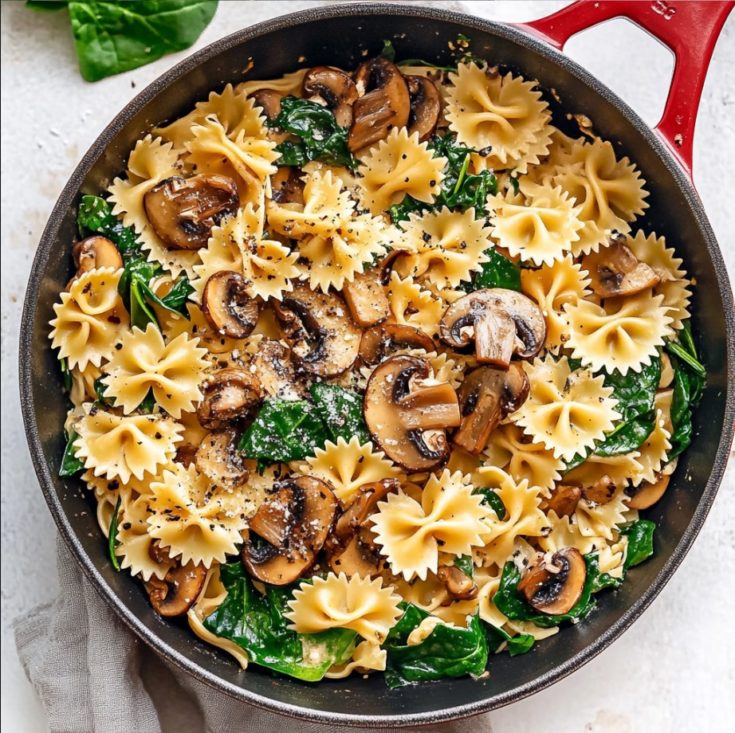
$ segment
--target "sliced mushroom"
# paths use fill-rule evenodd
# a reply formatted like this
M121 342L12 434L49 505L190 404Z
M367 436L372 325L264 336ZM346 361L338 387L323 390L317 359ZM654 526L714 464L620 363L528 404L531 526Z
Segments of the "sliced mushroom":
M439 121L441 113L441 97L435 84L428 78L421 76L406 75L404 78L408 88L410 100L410 113L408 123L408 134L418 133L420 141L428 140L433 134Z
M201 591L206 577L206 570L203 565L190 562L182 566L178 564L168 572L162 581L154 575L144 584L154 610L161 616L166 617L180 616L186 613L193 604Z
M174 460L179 463L187 467L195 463L198 446L187 443L183 445L179 444L177 448Z
M585 256L582 260L582 267L589 273L592 290L598 295L603 298L632 295L659 284L661 278L650 266L638 260L631 250L624 244L625 238L620 236L613 239L608 246Z
M215 331L230 338L239 339L247 337L254 329L258 319L260 309L257 301L248 294L246 280L241 274L233 271L224 270L209 276L202 295L202 311L208 322Z
M435 350L435 345L431 337L415 327L402 324L386 323L368 329L363 332L359 349L360 359L367 365L375 365L397 350L407 348L413 348L431 351Z
M568 613L575 605L581 596L586 578L586 566L584 558L576 548L564 548L553 555L550 564L543 560L537 565L530 567L526 572L518 585L518 590L532 607L543 613L552 615Z
M249 573L258 580L273 585L285 585L293 582L311 566L326 540L332 525L337 506L336 497L328 485L319 479L307 475L286 480L276 485L274 494L264 502L250 521L250 532L259 535L260 542L248 537L242 548L242 559Z
M362 94L353 104L353 120L348 139L348 148L354 152L385 138L393 127L404 127L408 123L410 111L410 99L407 85L398 67L386 59L378 57L361 64L356 73L355 77L358 93Z
M573 515L582 496L582 490L580 487L571 485L557 485L551 492L550 496L542 500L540 507L543 511L553 511L559 517L564 517Z
M306 284L298 283L291 292L285 294L280 302L274 301L273 308L295 357L306 371L325 378L339 375L351 367L358 354L361 332L351 319L344 301L335 293L322 293L311 290Z
M204 437L196 452L195 461L197 469L211 480L214 485L230 488L240 486L248 480L248 473L241 454L237 449L238 435L234 430L225 429L212 432Z
M259 106L263 111L268 120L274 120L279 114L281 110L281 101L284 95L273 89L264 88L256 91L251 95L255 105Z
M459 299L448 307L440 323L440 338L455 349L463 349L475 341L476 358L480 363L493 364L506 370L513 355L525 359L532 358L542 349L546 335L546 325L543 314L535 302L521 293L508 289L493 288L477 290Z
M448 593L453 600L470 600L476 598L478 594L478 588L471 577L467 575L458 567L451 565L441 565L437 571L437 577L444 583Z
M103 268L110 268L119 269L123 267L122 256L114 243L106 237L99 235L91 235L73 245L72 254L74 262L77 267L77 276L94 269Z
M282 203L293 203L304 204L303 194L304 183L299 176L296 168L289 166L283 166L278 169L271 179L272 195L273 202Z
M462 419L461 425L453 437L454 444L472 454L477 455L484 450L491 434L501 419L518 409L528 396L530 384L523 367L516 363L511 363L507 371L493 367L479 367L468 374L461 384L458 394Z
M670 480L670 475L661 474L657 474L655 483L643 482L637 487L626 487L625 492L629 497L626 503L630 509L643 510L648 509L661 499L668 487Z
M291 350L286 346L275 340L264 340L259 344L258 351L253 358L252 365L265 393L273 397L289 400L299 399L306 396L307 392L306 386L302 377L298 375L292 360Z
M254 374L243 369L232 367L214 372L208 380L203 383L202 388L203 396L197 407L197 416L201 425L208 429L216 429L225 427L232 422L249 416L259 405L263 397L262 388L258 379Z
M428 362L418 356L393 356L378 366L370 377L364 397L363 409L365 421L375 443L396 463L411 471L424 471L433 469L448 458L450 449L446 436L446 429L458 426L462 422L456 393L449 383L430 380L432 371Z
M342 127L350 127L352 120L352 105L358 98L358 91L354 81L343 71L334 67L324 66L320 66L310 69L305 75L303 83L303 94L308 99L323 104L333 112L337 124Z
M144 206L147 218L154 232L165 246L170 249L196 250L206 246L213 227L220 224L224 218L235 214L240 206L236 182L227 176L202 174L186 178L175 176L162 181L144 195Z
M585 500L598 504L606 504L612 499L616 492L617 487L612 478L607 475L603 475L599 479L589 486L582 487L582 492Z

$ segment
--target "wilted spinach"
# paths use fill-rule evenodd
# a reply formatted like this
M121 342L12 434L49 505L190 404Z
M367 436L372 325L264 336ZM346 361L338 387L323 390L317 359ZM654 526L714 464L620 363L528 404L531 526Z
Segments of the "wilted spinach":
M108 552L112 566L116 571L120 572L121 568L115 551L117 540L117 536L119 521L119 516L121 504L121 496L118 495L113 514L111 518L108 530Z
M653 545L653 539L656 525L653 521L645 519L640 519L620 529L622 534L628 537L628 543L624 568L626 571L631 567L638 565L653 555L654 550Z
M84 464L76 455L76 449L73 443L80 437L73 429L66 435L67 443L63 454L58 476L63 477L68 477L76 475L84 469Z
M478 488L473 493L481 494L483 497L483 502L491 507L500 521L504 520L507 512L506 508L502 499L492 488Z
M91 234L100 234L110 239L117 247L125 261L140 254L140 243L133 228L124 226L120 220L112 213L112 207L109 202L99 196L89 195L83 195L78 208L77 217L77 225L81 236L85 237Z
M497 627L483 621L483 626L487 638L489 653L495 653L503 643L507 643L507 648L510 656L515 656L527 653L534 646L535 640L534 636L530 634L520 634L513 636L501 628Z
M341 436L347 443L356 435L361 443L366 443L371 439L363 417L362 398L355 392L337 386L324 383L314 383L310 388L310 393L318 413L324 424L330 439L335 443Z
M61 358L59 361L60 367L62 374L62 379L65 392L70 392L72 387L72 375L68 365L68 360L65 358Z
M494 248L490 248L484 252L490 260L482 264L482 269L478 272L474 273L470 282L462 283L461 288L467 292L471 292L478 289L487 288L504 288L517 291L521 291L521 269L519 265L513 262L498 252Z
M283 614L288 610L287 603L293 595L291 589L267 586L264 596L254 588L241 562L220 565L220 577L228 593L223 602L203 623L205 627L216 636L230 640L246 651L251 662L283 674L307 681L320 681L331 666L346 661L351 655L357 636L353 630L335 628L314 634L299 634L287 628L289 621Z
M390 632L383 646L387 652L385 679L388 686L394 688L418 682L464 676L469 674L478 675L483 673L487 664L488 652L487 640L478 616L472 616L466 629L439 623L421 643L413 645L407 645L408 636L430 614L412 604L402 604L405 609L404 614Z
M299 141L284 141L275 148L281 155L278 164L286 166L302 166L311 161L318 160L331 165L339 165L354 169L358 163L347 147L348 129L340 126L331 111L323 106L314 102L291 96L282 99L280 111L276 118L267 122L268 126L290 133L298 137Z

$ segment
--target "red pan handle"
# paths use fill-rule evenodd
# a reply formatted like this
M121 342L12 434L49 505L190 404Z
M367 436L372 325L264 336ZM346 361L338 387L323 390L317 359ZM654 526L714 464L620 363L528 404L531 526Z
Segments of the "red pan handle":
M675 53L675 67L663 115L655 129L668 144L691 179L692 173L693 136L699 103L708 67L718 36L727 17L735 4L735 0L577 0L559 11L540 20L516 25L561 50L571 36L603 21L617 17L626 17L647 31Z

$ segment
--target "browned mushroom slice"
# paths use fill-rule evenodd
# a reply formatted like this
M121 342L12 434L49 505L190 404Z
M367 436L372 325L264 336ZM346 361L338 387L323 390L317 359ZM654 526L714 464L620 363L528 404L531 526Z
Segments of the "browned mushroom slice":
M242 546L242 559L249 573L263 582L273 585L285 585L294 581L313 564L316 555L323 546L333 523L337 505L336 497L326 483L313 477L303 476L295 479L288 479L276 485L274 494L262 504L250 522L250 532L258 535L259 540L249 536Z
M72 254L74 262L77 267L77 276L94 269L103 268L110 268L119 269L123 267L122 256L114 243L106 237L99 235L91 235L73 245Z
M203 396L197 407L197 416L201 425L208 429L214 429L226 427L229 423L248 416L258 407L263 397L261 385L257 377L250 372L243 369L233 367L220 370L211 375L202 385Z
M627 504L629 508L639 510L644 510L649 508L661 499L668 487L671 475L657 474L657 479L655 483L643 482L637 487L629 487L625 489L626 496L628 494Z
M182 445L178 445L174 459L178 463L180 463L186 467L187 467L195 463L198 446L190 444L186 444Z
M571 516L575 513L578 504L582 496L582 490L580 487L571 485L557 485L551 492L550 496L542 500L540 507L543 511L553 511L559 517Z
M529 390L528 378L520 364L511 363L507 371L492 367L479 367L468 374L463 381L458 392L462 422L453 437L454 444L472 454L479 454L484 450L491 434L501 419L518 409L528 396Z
M390 304L383 285L380 279L380 273L369 269L367 272L355 274L353 281L344 283L343 294L353 319L359 325L363 327L370 327L385 320L390 315Z
M499 288L478 290L459 299L448 307L440 323L440 338L455 349L464 349L474 341L478 362L492 364L507 370L513 355L526 359L533 357L541 350L546 336L546 325L542 312L534 301L521 293L511 290Z
M258 319L260 309L257 301L248 294L246 280L241 274L233 271L224 270L209 276L202 295L202 312L209 323L215 331L230 338L239 339L247 337L254 329Z
M410 99L407 85L398 67L381 56L363 63L358 69L355 76L358 93L362 95L353 104L353 120L348 139L348 148L354 152L385 138L393 127L404 127L408 123L410 111Z
M543 561L527 570L518 585L518 590L532 607L543 613L552 615L568 613L575 605L581 596L586 578L586 566L584 558L576 548L566 548L555 552L550 563Z
M269 120L273 120L279 115L281 108L281 102L283 95L279 92L273 89L260 89L250 95L256 105L260 107L265 115Z
M196 452L195 461L197 469L211 480L214 485L231 488L244 484L248 478L248 473L241 454L237 449L238 437L236 431L224 429L210 433L204 437Z
M385 559L381 554L379 548L372 542L365 542L359 533L354 535L343 549L328 555L327 560L330 568L335 574L344 573L350 578L355 575L363 577L377 577L385 567Z
M620 236L612 240L609 245L596 252L586 255L582 260L582 267L589 273L592 290L598 295L603 298L632 295L659 284L661 278L650 266L638 260L631 250L624 244L624 237Z
M431 367L426 360L412 356L394 356L378 366L370 377L364 397L363 412L367 426L375 443L396 463L411 471L423 471L432 469L447 460L450 450L446 435L446 429L458 426L461 420L457 396L450 384L430 381Z
M408 134L418 133L420 141L428 140L433 134L439 121L441 113L441 97L435 85L430 79L421 76L405 75L405 79L408 87L410 99L410 112L408 124Z
M370 328L363 332L360 344L359 353L361 360L368 365L375 365L397 350L407 348L415 348L430 351L435 350L435 345L431 337L415 327L402 324L387 323Z
M279 203L295 203L304 204L303 194L304 184L295 168L290 166L284 166L279 168L275 174L271 177L272 197L273 201Z
M213 227L221 223L223 218L235 214L239 206L239 198L235 180L221 175L202 175L185 178L177 176L163 180L144 195L144 206L147 218L154 232L167 248L195 250L206 246Z
M609 502L613 497L617 489L615 482L607 475L603 475L594 483L589 486L582 487L582 491L584 498L588 501L598 504L604 504Z
M453 600L470 600L476 598L478 594L478 588L471 577L467 576L461 569L455 566L443 565L437 569L437 577L444 583L448 593Z
M253 358L252 364L265 393L273 397L289 400L299 399L306 396L307 390L303 379L298 375L293 363L291 351L288 347L275 340L264 340L259 345L258 351Z
M273 308L295 357L306 371L325 378L339 375L351 367L358 355L361 332L351 319L344 301L338 294L315 292L303 283L295 284L293 291L285 294L280 302L274 301Z
M186 613L193 604L201 591L206 577L206 569L201 565L190 562L183 566L177 565L168 572L163 580L153 576L144 584L154 610L161 616L166 617L180 616Z
M342 70L327 66L319 66L311 69L306 73L303 83L303 94L308 99L323 104L333 112L337 123L342 127L349 127L352 122L352 106L359 96L355 82Z

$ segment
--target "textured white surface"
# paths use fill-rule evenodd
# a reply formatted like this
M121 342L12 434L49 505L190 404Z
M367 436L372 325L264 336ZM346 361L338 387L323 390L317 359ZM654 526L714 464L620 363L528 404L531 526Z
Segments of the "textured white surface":
M57 195L85 150L117 111L140 89L188 53L166 57L148 66L92 85L84 83L77 73L66 14L33 14L18 1L2 1L2 700L2 727L11 732L35 733L46 729L43 713L18 664L9 624L12 618L38 603L52 599L56 589L53 524L36 483L22 430L17 385L17 340L24 289L35 247ZM721 733L732 730L735 714L735 639L731 619L732 603L727 570L735 561L735 473L732 466L699 539L678 572L644 616L619 641L584 668L547 691L495 713L494 733L541 730L557 733L667 733L671 731ZM732 274L735 270L735 245L732 241L732 186L735 163L735 19L727 23L716 50L704 92L695 144L695 180ZM672 64L669 55L637 29L619 20L576 37L568 51L637 109L652 124L660 111ZM264 19L317 3L223 0L213 21L196 44L197 49L230 32ZM497 20L527 20L554 11L562 2L456 2L436 3Z

